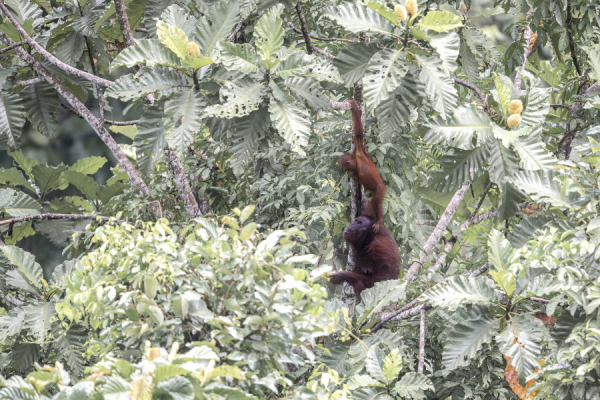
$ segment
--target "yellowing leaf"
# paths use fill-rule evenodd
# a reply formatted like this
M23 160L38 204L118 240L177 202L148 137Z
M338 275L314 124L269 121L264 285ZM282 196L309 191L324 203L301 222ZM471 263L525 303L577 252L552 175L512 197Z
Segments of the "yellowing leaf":
M188 55L188 40L186 35L184 31L178 27L169 25L161 21L157 22L157 33L162 44L169 48L172 51L179 57L183 59Z

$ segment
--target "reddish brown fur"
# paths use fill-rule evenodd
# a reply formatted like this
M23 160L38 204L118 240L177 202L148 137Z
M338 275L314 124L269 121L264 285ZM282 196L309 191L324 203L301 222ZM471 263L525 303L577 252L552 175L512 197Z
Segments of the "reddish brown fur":
M386 190L386 187L364 143L364 128L361 119L362 113L357 104L353 99L346 100L351 104L354 147L353 153L343 155L338 162L341 168L347 171L351 177L356 177L365 189L371 191L372 195L372 199L368 203L365 209L365 214L374 218L373 230L377 232L383 224L384 217L382 205Z
M388 229L383 224L377 233L371 228L374 222L372 218L365 216L360 216L344 232L344 239L350 243L355 259L355 267L353 271L344 271L335 273L330 276L332 284L339 284L345 281L353 287L358 302L361 301L361 293L364 289L373 287L375 283L380 281L398 279L399 275L399 254L397 245Z

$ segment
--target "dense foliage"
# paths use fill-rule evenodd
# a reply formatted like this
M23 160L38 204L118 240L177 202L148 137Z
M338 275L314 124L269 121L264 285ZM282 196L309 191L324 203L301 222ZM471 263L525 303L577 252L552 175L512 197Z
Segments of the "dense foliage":
M280 398L591 399L600 397L600 239L599 195L600 162L600 6L587 0L518 1L301 1L7 0L0 3L0 84L0 161L13 166L0 171L0 399L265 399ZM353 266L340 233L354 218L362 197L335 162L351 145L350 116L343 100L353 97L364 107L368 149L388 188L384 204L386 222L402 253L402 279L377 283L355 304L350 290L329 285L324 273ZM105 145L110 158L81 153L76 162L46 163L32 156L30 137L53 138L66 111L86 121ZM44 237L63 252L64 263L47 266L45 252L25 251L26 244ZM106 182L98 177L111 166Z

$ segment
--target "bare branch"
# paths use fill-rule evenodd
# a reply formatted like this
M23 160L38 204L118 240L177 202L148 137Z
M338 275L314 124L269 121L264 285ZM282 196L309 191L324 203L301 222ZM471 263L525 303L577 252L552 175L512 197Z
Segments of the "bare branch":
M228 37L227 41L231 42L234 38L237 33L239 32L242 27L245 20L246 19L242 18L235 27L231 35Z
M533 301L544 303L549 303L549 300L543 299L544 298L533 297L528 298Z
M31 38L10 12L2 1L0 1L0 8L15 27L24 40L46 59L51 63L61 69L69 73L103 86L111 86L113 82L96 76L65 64L46 50ZM4 42L10 45L17 44L10 38L10 44L5 40L3 39ZM15 50L20 49L17 46Z
M139 27L134 31L144 33L148 33L148 30L144 28L139 28Z
M492 266L492 262L488 262L481 267L474 271L469 274L469 277L475 277L479 276L487 271Z
M15 48L23 45L27 43L26 41L22 41L6 47L2 49L0 49L0 54L2 54L11 50Z
M487 195L487 194L493 185L493 182L490 181L486 187L478 203L471 216L471 218L475 217L482 205L484 200Z
M335 41L348 43L353 44L358 42L355 41L350 39L338 38L326 38L313 35L309 35L310 38L321 41L327 41L331 42ZM287 25L295 32L299 34L303 34L302 30L301 30L297 28L291 23Z
M454 214L458 208L464 197L469 185L464 185L456 192L441 217L437 225L428 239L424 247L423 251L421 251L419 260L414 262L404 277L404 279L409 283L413 281L419 273L426 259L440 239L452 219Z
M16 81L15 83L16 85L25 86L31 85L45 81L43 80L45 79L37 77L39 78L34 78L29 80L21 81Z
M422 374L424 368L425 346L425 323L426 309L423 307L420 311L420 329L419 352L419 359L417 372Z
M118 126L123 126L134 125L139 123L139 120L123 121L108 120L104 120L105 125L106 124Z
M335 56L325 51L318 48L312 44L310 35L309 34L307 24L301 7L301 3L299 1L296 6L296 10L300 21L302 34L303 34L308 54L312 54L314 52L330 59L335 59Z
M114 0L117 15L120 27L120 29L124 39L124 42L128 48L129 47L135 45L135 40L131 31L130 25L128 19L125 4L123 0Z
M550 104L550 107L557 109L555 108L563 108L568 110L572 107L571 106L562 104Z
M569 40L569 44L571 56L578 75L579 76L583 75L577 58L575 54L575 46L574 39L572 33L572 22L571 1L567 0L566 3L566 11L567 15L566 24L566 28Z
M191 219L195 218L202 215L197 202L193 194L186 175L180 160L172 149L165 147L164 152L169 166L184 206Z
M337 102L331 101L331 103L332 107L336 110L339 110L346 111L351 109L351 103L346 100L346 101L341 102Z
M430 273L432 273L438 270L439 268L444 262L446 258L448 253L452 250L453 247L456 242L456 239L452 238L446 242L443 250L440 254L438 258L434 264L429 268ZM430 275L428 279L432 279Z
M130 222L102 216L89 214L63 214L45 213L36 215L24 217L16 217L11 219L0 221L0 226L9 224L26 222L34 220L62 220L66 219L73 220L89 220L101 222L105 223L109 222L113 222L123 224L123 223L132 225L134 224Z
M475 85L468 82L462 80L458 78L454 77L454 82L470 89L476 92L476 93L480 99L484 108L484 110L489 116L489 113L487 103L485 97L479 88Z
M99 110L100 114L100 120L104 122L104 108L102 96L102 91L98 84L94 85L95 86L98 103ZM88 55L93 74L96 76L98 76L92 51L92 48L87 37L85 37L85 41L88 51Z
M460 228L462 232L466 231L467 229L473 225L485 220L493 218L497 216L497 211L494 207L494 209L488 212L484 213L483 214L471 217L469 220L462 224Z
M128 158L111 135L104 127L103 123L97 118L70 91L30 54L20 47L16 47L14 50L23 60L32 66L41 77L55 88L59 94L69 102L76 112L84 118L89 123L113 154L119 163L124 169L132 182L143 196L151 197L147 186ZM161 213L159 203L150 200L150 205L155 215L160 217ZM0 30L0 40L9 45L15 42ZM0 2L1 7L7 8Z
M526 63L528 58L533 52L529 51L531 35L532 35L532 31L528 23L524 30L523 35L524 40L525 38L525 43L523 44L524 52L524 59L522 64L522 68L525 68ZM519 90L521 89L522 79L521 75L517 71L514 81L514 86ZM526 16L528 20L533 12L533 10L531 7ZM533 47L534 50L537 47Z
M403 312L398 314L389 320L396 321L406 319L419 314L421 313L421 310L425 310L425 311L433 307L431 305L429 302L425 302L425 303L407 310Z

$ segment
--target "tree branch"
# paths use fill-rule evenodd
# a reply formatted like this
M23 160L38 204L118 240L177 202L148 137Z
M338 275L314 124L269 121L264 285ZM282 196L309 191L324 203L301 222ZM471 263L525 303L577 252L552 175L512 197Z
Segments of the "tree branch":
M446 258L448 253L452 250L453 247L456 242L456 239L452 238L446 242L443 250L440 254L438 258L434 264L429 269L430 273L436 272L439 268L444 262ZM431 276L428 278L431 279Z
M191 219L201 216L200 210L192 191L180 160L172 149L165 147L164 152L165 155L176 185L186 210Z
M2 54L11 50L15 48L23 45L27 43L26 41L22 41L6 47L2 49L0 49L0 54Z
M120 27L121 32L123 36L125 45L128 47L135 45L135 40L132 33L128 19L125 5L123 0L114 0L117 15Z
M454 77L454 82L470 89L476 92L476 93L480 99L484 108L484 110L489 116L489 112L486 100L483 94L479 88L475 85L468 82L462 80L458 78Z
M310 38L321 41L326 41L331 42L336 41L348 43L353 44L358 42L355 41L350 39L338 38L326 38L313 35L309 35ZM303 31L297 28L291 23L287 25L295 32L299 34L303 34Z
M423 251L421 251L419 260L414 262L404 277L404 279L409 283L413 281L419 273L427 257L441 238L442 235L451 221L454 214L462 201L469 186L470 185L464 185L456 192L441 217L437 225L428 239L424 247Z
M33 220L62 220L66 219L73 220L88 220L105 222L115 222L121 224L125 223L126 224L134 225L133 223L126 221L97 215L87 214L63 214L45 213L36 215L24 217L16 217L11 219L0 221L0 226L8 224L19 223L25 222Z
M460 228L462 232L466 231L469 227L482 221L496 217L497 213L497 209L494 209L490 211L477 216L472 216L469 220L462 224Z
M107 119L103 121L106 124L118 126L123 126L134 125L139 123L139 120L123 121L107 120Z
M128 158L123 151L105 128L102 122L97 118L67 88L38 62L33 56L20 47L14 49L23 60L32 66L41 77L55 88L59 94L67 100L76 111L80 115L88 122L107 146L119 163L124 169L133 183L141 194L150 198L150 193L145 183ZM159 204L150 199L150 205L154 213L157 217L161 215ZM14 41L5 34L0 31L0 40L9 45L14 44ZM6 8L0 1L0 8Z
M563 108L569 110L571 107L569 105L559 104L550 104L550 107L557 109L555 108Z
M230 42L234 39L235 36L239 31L242 27L242 26L246 19L242 18L235 27L231 35L228 37L227 41Z
M301 6L299 1L296 6L296 10L300 21L301 27L301 31L304 37L305 42L307 49L307 53L311 54L314 52L330 59L335 59L335 56L329 53L318 48L312 44L307 25Z
M531 37L532 31L528 23L524 30L523 35L525 42L523 46L524 48L524 59L522 64L522 68L526 68L525 67L528 57L534 52L529 52L530 41ZM521 89L522 79L521 75L517 72L514 80L514 84L515 88L519 90ZM530 8L526 16L527 20L533 12L533 8ZM535 46L533 49L535 50Z
M15 84L17 85L24 86L33 85L41 82L45 79L37 77L39 78L33 78L28 80L22 81L16 81Z
M417 372L422 374L424 368L425 346L425 323L426 309L421 307L420 314L420 329L419 352L419 356L418 367Z
M3 2L0 0L0 8L15 27L24 40L46 59L51 63L61 69L69 73L103 86L111 86L113 82L96 76L65 64L46 50L31 38L9 11ZM6 44L12 45L16 43L10 39L10 43L3 39ZM15 47L15 51L19 49L19 47ZM7 38L9 36L3 35Z
M574 39L572 33L572 16L570 0L566 0L566 10L567 14L566 23L566 30L568 35L570 51L573 62L577 72L578 76L581 76L582 74L581 68L575 54L575 46Z
M479 276L489 270L489 269L492 265L492 262L487 262L487 263L483 265L483 266L472 272L467 276L471 277L475 277Z

